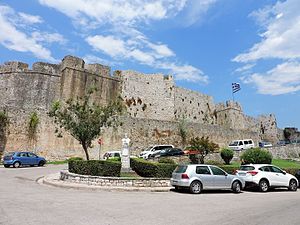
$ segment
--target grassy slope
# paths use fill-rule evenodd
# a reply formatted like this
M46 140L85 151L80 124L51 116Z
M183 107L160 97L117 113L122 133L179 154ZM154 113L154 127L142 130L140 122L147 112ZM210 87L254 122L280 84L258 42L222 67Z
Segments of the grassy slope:
M293 161L291 160L277 159L273 159L272 162L272 164L281 168L299 168L300 170L300 162ZM240 165L240 163L236 162L232 162L229 166L239 167ZM227 166L226 164L225 166Z

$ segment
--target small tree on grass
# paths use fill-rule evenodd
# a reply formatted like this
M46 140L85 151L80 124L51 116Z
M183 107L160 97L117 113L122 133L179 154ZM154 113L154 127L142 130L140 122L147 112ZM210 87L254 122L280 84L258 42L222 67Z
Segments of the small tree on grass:
M92 141L98 137L101 132L101 128L119 125L118 121L118 117L122 112L124 108L121 99L118 99L109 103L108 105L104 106L100 106L91 101L90 98L93 91L90 91L88 94L81 98L77 98L76 100L70 99L63 105L60 101L54 102L48 114L50 117L54 118L54 121L57 126L56 131L61 138L61 129L63 129L71 134L74 138L78 140L82 147L86 156L86 159L89 160L89 155L88 148L91 147Z
M198 138L200 137L195 137L190 140L190 145L189 149L194 150L198 152L198 162L200 161L201 164L204 164L204 159L207 154L211 152L213 152L219 148L219 146L213 142L208 139L210 138L206 137L204 137Z
M234 151L231 149L229 149L225 148L221 150L221 158L224 160L225 164L229 165L231 160L232 160L232 159L234 155Z

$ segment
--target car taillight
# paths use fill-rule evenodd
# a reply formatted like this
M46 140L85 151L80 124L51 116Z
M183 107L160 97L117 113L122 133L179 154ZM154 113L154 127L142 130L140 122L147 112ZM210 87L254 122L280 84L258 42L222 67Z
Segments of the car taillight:
M182 174L181 177L183 179L189 179L188 175L186 174Z
M253 176L254 176L259 172L255 171L248 171L247 173L252 175Z

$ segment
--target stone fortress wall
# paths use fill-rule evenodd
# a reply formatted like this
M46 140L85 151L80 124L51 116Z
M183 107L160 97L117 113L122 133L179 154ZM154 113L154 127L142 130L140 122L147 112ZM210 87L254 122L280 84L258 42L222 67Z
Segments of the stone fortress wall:
M5 139L1 140L3 146L0 151L29 150L45 156L49 159L62 159L74 156L83 156L83 151L77 141L65 132L62 139L55 136L53 122L47 115L53 101L58 100L65 100L79 96L83 96L89 88L96 86L97 90L93 95L93 99L100 104L105 104L120 95L127 107L127 114L122 117L123 125L116 129L110 128L105 130L103 135L104 143L102 147L102 154L108 150L116 150L121 148L121 140L126 132L130 138L133 154L137 154L145 147L155 144L172 144L182 148L181 138L178 132L178 120L184 118L187 124L189 138L193 136L208 136L221 146L227 146L229 142L235 139L242 139L251 138L257 143L261 138L276 142L279 135L275 115L265 115L258 118L253 118L244 114L239 103L230 101L223 103L215 104L212 97L201 93L177 87L172 76L159 74L144 74L132 71L115 71L112 76L109 67L98 64L86 64L82 59L67 55L60 64L34 63L31 70L27 64L19 62L10 62L0 66L0 110L7 112L10 119L9 129ZM40 120L36 140L29 140L27 133L29 118L32 112L37 112ZM95 142L90 152L92 158L98 158L98 146Z

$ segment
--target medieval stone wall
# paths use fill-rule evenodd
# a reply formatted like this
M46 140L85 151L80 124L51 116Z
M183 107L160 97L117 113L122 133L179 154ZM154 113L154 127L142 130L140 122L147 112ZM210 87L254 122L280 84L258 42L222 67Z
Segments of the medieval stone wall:
M53 101L58 100L64 101L70 98L82 97L91 87L97 90L93 95L93 100L97 103L105 105L110 101L121 95L127 107L127 113L123 119L123 126L116 129L112 128L107 129L103 135L104 143L101 150L102 154L109 150L119 150L124 133L128 133L132 141L133 154L137 154L144 148L154 144L172 144L182 148L181 138L178 132L178 119L185 118L188 131L188 139L194 136L207 136L221 146L227 146L233 139L245 139L252 138L256 143L262 138L274 141L278 136L278 132L275 115L271 115L254 118L244 115L241 106L235 102L228 102L224 104L215 104L212 97L193 91L176 87L172 76L165 76L161 74L144 74L132 71L115 71L113 77L109 67L98 64L86 64L82 59L67 55L60 64L34 63L31 70L26 63L18 62L10 62L0 66L0 111L6 111L10 119L10 124L6 136L0 138L1 151L30 150L47 157L47 159L63 159L75 156L83 156L83 151L77 140L63 132L63 138L57 138L54 132L55 128L53 122L47 115ZM30 116L35 111L39 118L39 122L35 138L31 140L28 136L28 124ZM98 158L99 147L95 140L90 151L91 158Z
M122 77L122 96L126 104L129 115L134 118L142 118L162 120L174 120L174 82L172 76L166 76L159 74L147 74L147 75L132 71L122 71L120 76Z
M212 97L201 93L182 88L178 87L175 87L175 98L174 102L175 106L174 105L175 110L174 113L175 119L185 118L188 121L200 123L210 124L214 124L216 123L214 114L215 108Z
M63 138L58 138L55 133L55 128L52 120L48 117L47 112L49 111L53 101L58 100L64 101L68 99L83 96L89 88L95 87L97 91L93 95L94 100L101 104L105 104L114 99L120 94L120 78L111 77L109 68L98 64L86 65L83 60L75 57L68 56L63 59L62 64L34 63L31 70L26 63L16 62L9 62L0 66L0 90L1 94L0 101L0 110L7 113L10 121L8 131L3 138L1 134L0 152L9 151L29 150L45 156L50 159L60 159L80 155L82 151L78 141L66 133L63 133ZM39 120L35 137L29 137L28 130L30 117L33 112L37 113Z

